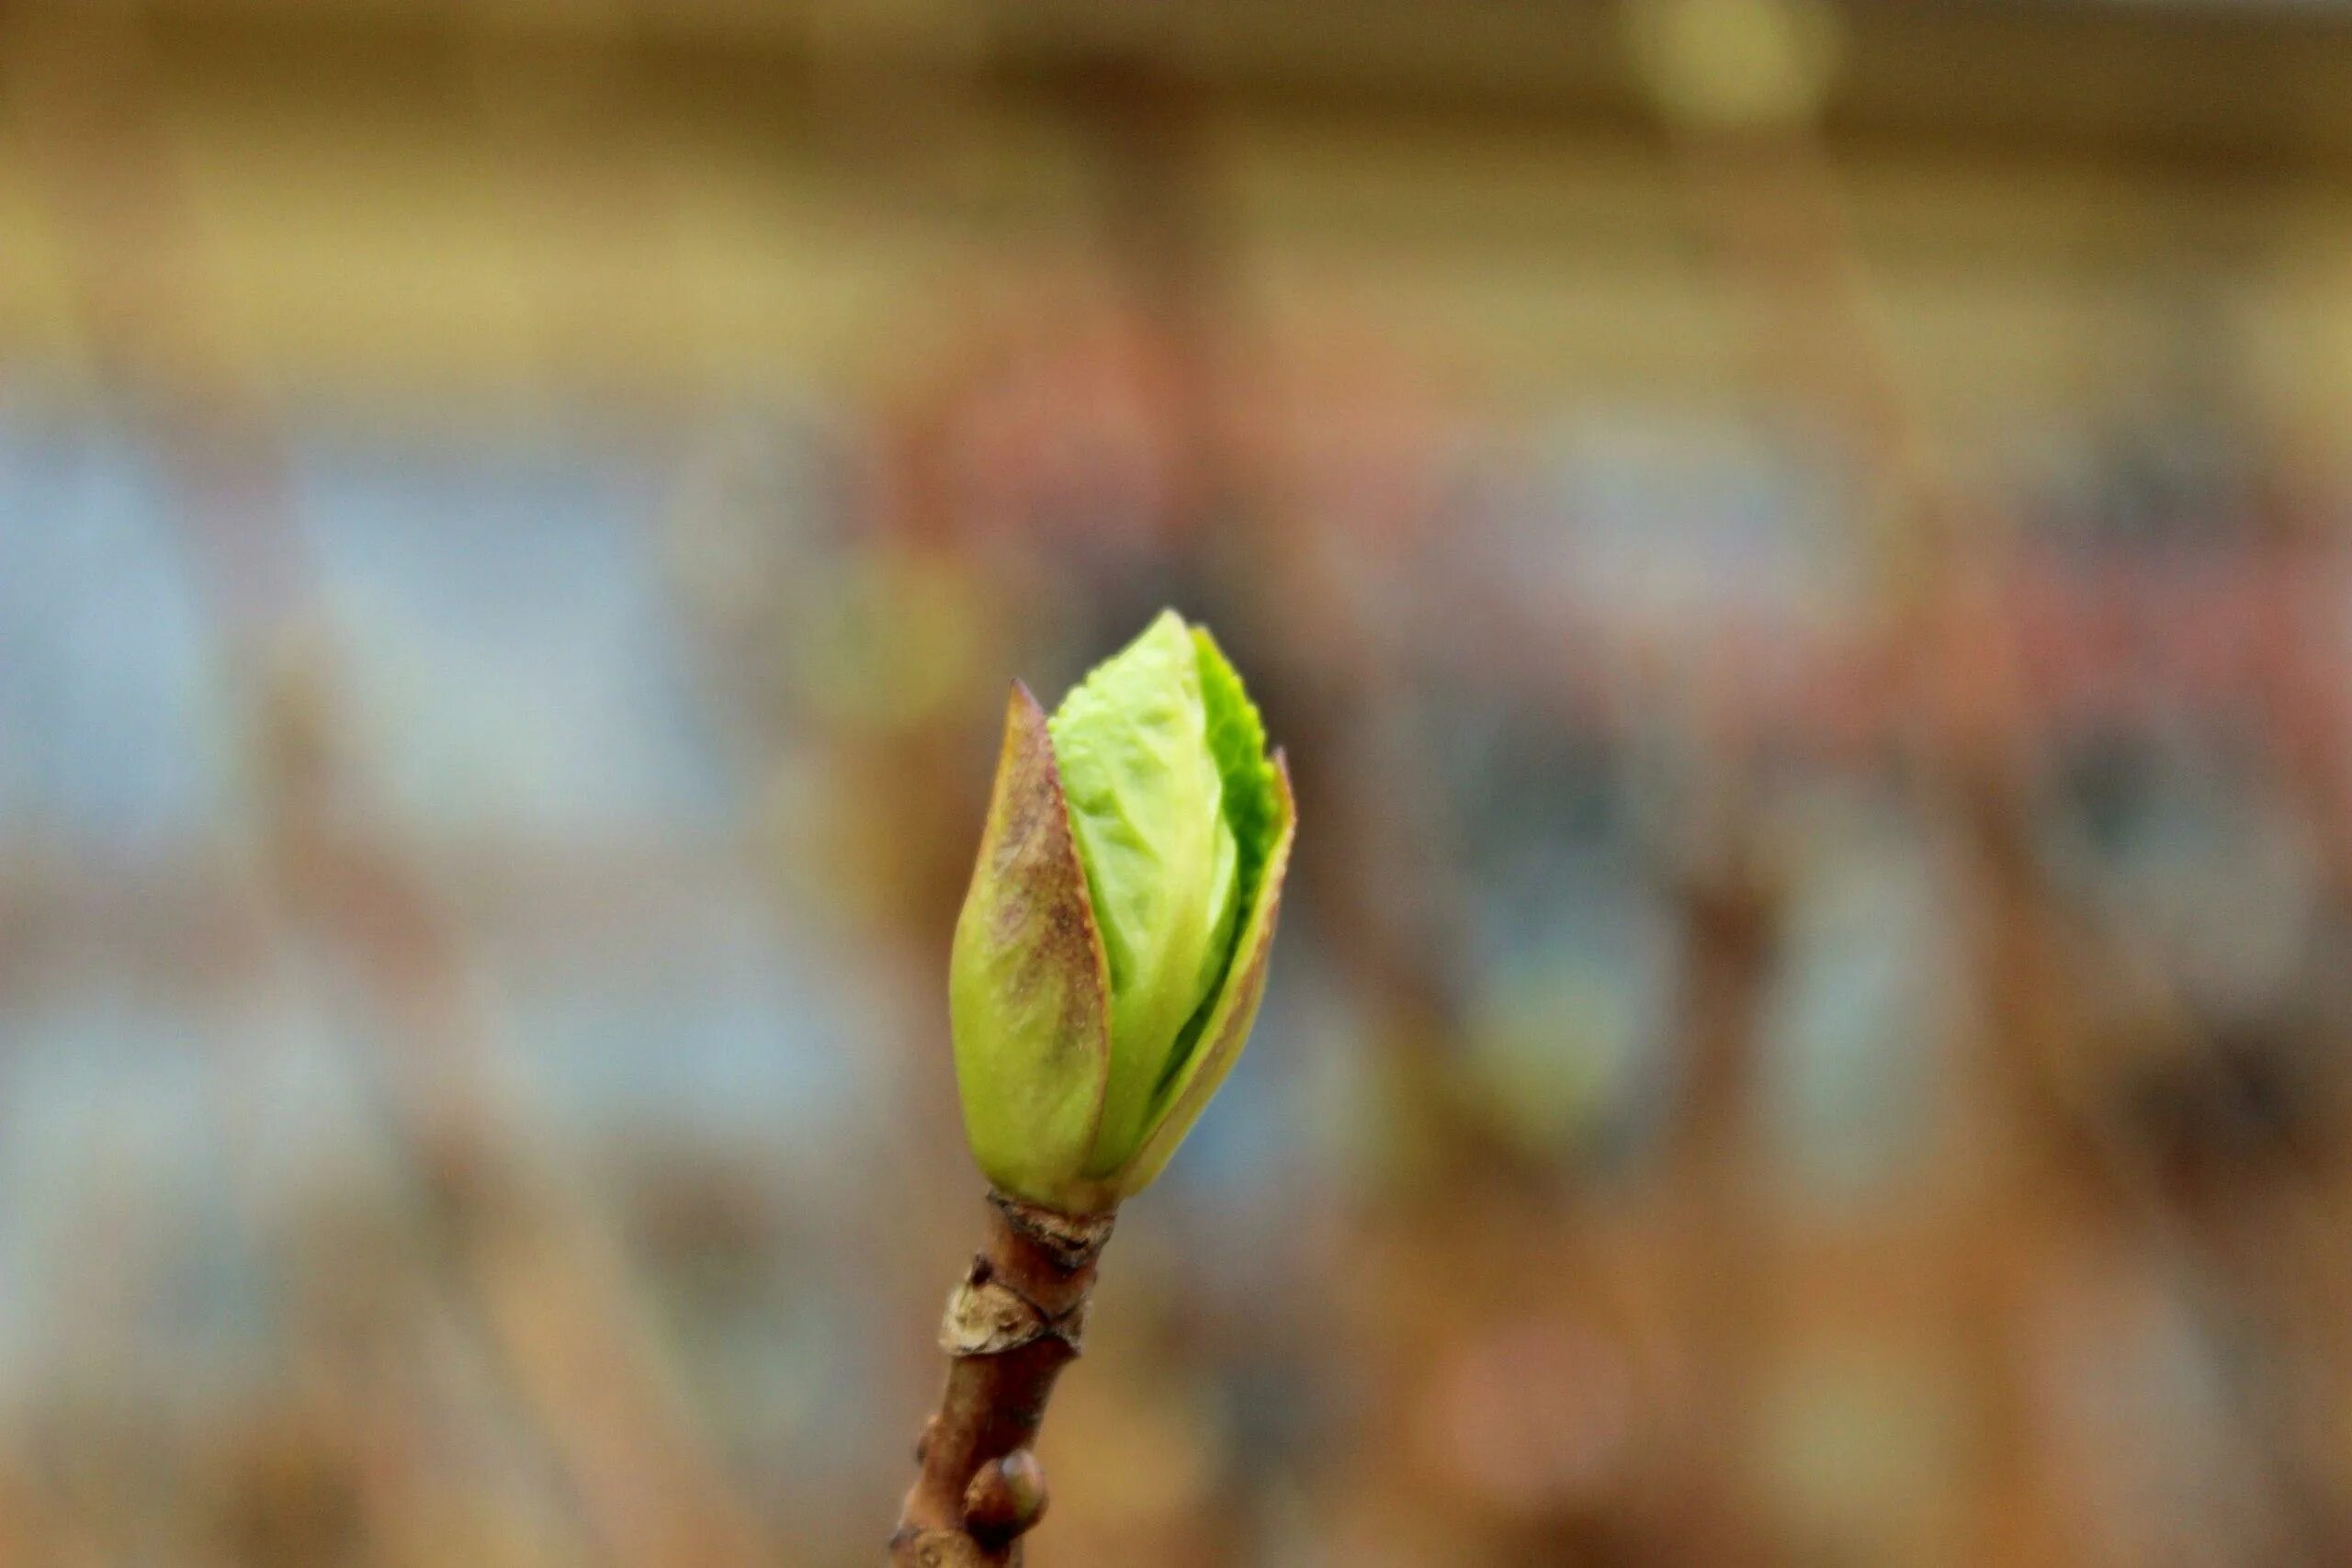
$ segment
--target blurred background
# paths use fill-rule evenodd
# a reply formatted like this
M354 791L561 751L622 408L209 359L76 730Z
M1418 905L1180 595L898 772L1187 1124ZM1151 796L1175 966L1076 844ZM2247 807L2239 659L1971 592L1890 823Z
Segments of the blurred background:
M1304 824L1271 994L1250 1053L1165 1180L1121 1218L1084 1361L1062 1382L1042 1449L1057 1498L1031 1560L1063 1564L2338 1565L2352 1561L2352 7L2273 3L1240 0L21 0L0 12L0 1563L35 1568L733 1568L877 1562L944 1369L932 1337L983 1213L956 1117L942 981L1012 677L1051 697L1167 604L1216 626L1295 764Z

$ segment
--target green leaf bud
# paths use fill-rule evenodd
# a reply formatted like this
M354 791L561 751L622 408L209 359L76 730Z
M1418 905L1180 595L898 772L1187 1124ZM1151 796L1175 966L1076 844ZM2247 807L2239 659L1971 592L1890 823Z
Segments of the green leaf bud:
M951 958L951 1017L967 1137L984 1171L1001 1190L1074 1213L1108 1210L1155 1178L1241 1050L1261 998L1295 825L1294 801L1281 754L1267 755L1262 725L1239 680L1206 631L1164 611L1135 642L1089 674L1049 721L1023 686L1013 690L993 798Z

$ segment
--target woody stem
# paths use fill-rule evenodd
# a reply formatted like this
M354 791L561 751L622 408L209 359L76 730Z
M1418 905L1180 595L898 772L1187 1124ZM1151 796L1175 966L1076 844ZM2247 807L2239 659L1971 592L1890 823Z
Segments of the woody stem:
M1021 1561L1021 1539L1041 1517L1046 1502L1044 1476L1033 1450L1051 1389L1063 1366L1078 1355L1097 1260L1113 1227L1113 1215L1072 1216L991 1191L985 1244L950 1301L940 1340L953 1360L939 1409L928 1421L917 1450L919 1472L889 1545L890 1568L1013 1568Z

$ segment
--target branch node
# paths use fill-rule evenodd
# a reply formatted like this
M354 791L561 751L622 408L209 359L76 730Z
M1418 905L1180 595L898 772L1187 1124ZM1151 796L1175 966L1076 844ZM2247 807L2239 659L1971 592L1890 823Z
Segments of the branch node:
M1000 1280L967 1278L951 1296L939 1336L940 1348L953 1357L1001 1355L1057 1330L1057 1325L1023 1296Z
M949 1299L938 1338L953 1360L939 1407L917 1445L917 1480L906 1497L889 1551L893 1568L1018 1568L1023 1537L1045 1513L1048 1492L1033 1447L1053 1383L1063 1366L1079 1354L1097 1258L1112 1230L1112 1215L1065 1215L1002 1194L993 1194L988 1242Z
M1034 1204L999 1191L990 1191L989 1201L1015 1231L1042 1248L1064 1272L1074 1272L1095 1262L1112 1232L1115 1214L1071 1215Z

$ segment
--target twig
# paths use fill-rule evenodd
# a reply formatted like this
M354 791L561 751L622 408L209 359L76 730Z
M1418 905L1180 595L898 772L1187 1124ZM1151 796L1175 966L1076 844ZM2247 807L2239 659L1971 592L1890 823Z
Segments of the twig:
M916 1451L920 1470L889 1546L892 1568L1012 1568L1021 1562L1021 1538L1038 1522L1047 1504L1045 1479L1033 1448L1054 1382L1079 1351L1098 1258L1113 1228L1113 1215L1070 1216L992 1191L986 1242L951 1299L941 1332L941 1345L954 1359L939 1411L929 1420Z

